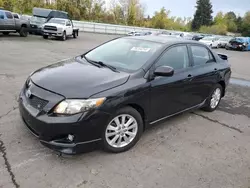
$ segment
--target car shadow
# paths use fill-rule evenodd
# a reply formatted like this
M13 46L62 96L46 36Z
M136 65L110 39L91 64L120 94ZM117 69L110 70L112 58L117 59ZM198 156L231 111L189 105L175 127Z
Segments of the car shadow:
M20 37L19 33L12 33L8 35L0 34L0 38L11 38Z

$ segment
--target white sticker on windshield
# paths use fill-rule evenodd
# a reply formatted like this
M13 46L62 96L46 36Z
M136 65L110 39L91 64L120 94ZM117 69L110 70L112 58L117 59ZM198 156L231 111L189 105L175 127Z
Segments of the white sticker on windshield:
M130 50L132 51L143 52L148 52L152 49L148 48L138 47L134 47Z

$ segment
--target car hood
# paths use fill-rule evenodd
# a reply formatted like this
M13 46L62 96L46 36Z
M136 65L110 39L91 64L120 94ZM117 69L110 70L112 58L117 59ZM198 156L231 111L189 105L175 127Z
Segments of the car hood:
M119 72L114 72L108 68L102 67L100 68L95 66L88 63L82 62L74 58L75 59L70 59L45 67L40 69L35 72L31 75L31 80L37 85L45 89L56 93L62 95L67 98L88 98L95 94L108 90L126 83L129 77L129 73Z
M43 25L46 26L54 26L58 28L63 28L63 25L55 23L47 23Z

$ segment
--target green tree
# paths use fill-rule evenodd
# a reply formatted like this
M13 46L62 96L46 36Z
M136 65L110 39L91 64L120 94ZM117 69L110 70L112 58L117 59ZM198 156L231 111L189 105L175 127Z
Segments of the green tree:
M237 31L237 27L236 23L237 17L235 13L231 11L227 13L226 13L224 17L225 20L227 25L228 31L232 32L236 32Z
M168 17L169 11L168 13L164 7L158 12L155 12L155 14L152 18L152 27L160 29L166 29L167 26L169 21L168 22Z
M192 28L193 30L197 30L202 26L207 26L211 25L213 20L212 15L213 11L212 9L212 5L210 1L211 0L197 0L197 4L196 7L197 9L194 15L194 18L192 24Z
M137 3L136 0L130 0L129 3L128 8L128 12L127 21L128 25L135 25L136 20L136 16L137 12L135 11L137 11L136 4Z
M0 7L1 7L7 10L12 11L13 11L14 5L13 0L0 0Z
M218 25L222 24L225 25L226 25L226 20L225 20L223 12L218 12L214 19L214 23Z
M236 21L237 28L237 32L242 33L243 32L242 23L243 25L242 21L243 23L243 18L240 16L239 15Z
M243 32L242 31L243 36L250 36L250 11L248 11L245 15L242 22L242 26Z

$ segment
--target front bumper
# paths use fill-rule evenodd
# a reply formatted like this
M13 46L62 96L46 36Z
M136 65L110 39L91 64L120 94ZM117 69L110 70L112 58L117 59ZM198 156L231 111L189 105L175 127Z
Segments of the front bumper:
M38 35L42 35L42 31L41 28L36 28L30 27L28 30L28 32L33 33Z
M227 45L226 47L227 49L238 50L244 50L247 48L245 46L241 45L242 46L237 45L231 46L233 45Z
M20 114L23 120L28 128L41 142L41 143L49 148L64 154L75 154L92 150L96 148L99 144L104 130L104 126L108 121L111 115L97 110L96 111L68 116L58 117L50 115L47 111L47 107L50 106L50 102L45 106L43 110L38 111L30 105L27 98L25 94L26 90L25 88L21 91L19 103L19 108ZM39 95L39 91L42 94L49 92L38 87L33 85L31 90L34 95ZM68 140L68 135L74 135L74 140L72 141ZM54 95L53 98L57 98L56 94L49 93L50 95ZM51 96L48 96L49 101L50 100ZM59 96L57 100L61 100Z
M44 30L42 31L43 35L49 36L62 37L63 35L63 31L54 31Z

